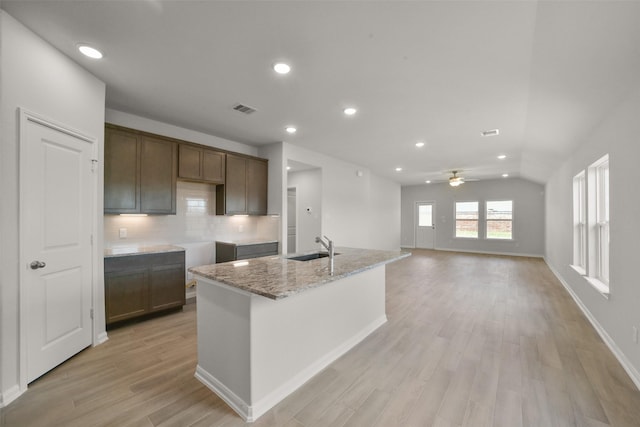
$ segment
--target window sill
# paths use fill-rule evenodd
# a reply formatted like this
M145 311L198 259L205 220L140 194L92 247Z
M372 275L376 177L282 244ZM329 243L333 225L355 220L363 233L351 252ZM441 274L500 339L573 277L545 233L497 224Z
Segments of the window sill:
M584 277L588 283L598 291L604 298L609 299L609 286L605 284L599 280L591 277L585 276Z
M580 275L582 276L586 276L586 271L583 267L576 265L570 265L570 267Z
M586 270L580 266L574 265L570 265L570 267L586 280L596 291L601 294L604 298L609 299L610 290L609 292L609 286L605 284L599 280L592 277L586 276Z

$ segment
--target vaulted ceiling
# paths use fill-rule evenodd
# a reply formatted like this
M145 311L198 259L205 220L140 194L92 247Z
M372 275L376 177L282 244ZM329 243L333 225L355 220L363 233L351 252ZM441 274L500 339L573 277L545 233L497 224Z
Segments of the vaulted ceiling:
M448 170L462 170L466 178L493 179L505 173L543 183L554 169L590 132L623 98L629 89L640 86L640 1L173 1L144 0L136 1L28 1L2 0L1 8L107 83L107 107L257 146L281 140L350 161L405 185L446 178ZM105 56L99 61L83 57L76 49L81 41L101 49ZM271 67L280 60L291 64L289 75L278 75ZM258 110L248 116L232 109L238 102ZM354 105L359 112L347 118L342 109ZM481 137L481 131L499 129L499 136ZM298 127L294 136L284 131L287 125Z

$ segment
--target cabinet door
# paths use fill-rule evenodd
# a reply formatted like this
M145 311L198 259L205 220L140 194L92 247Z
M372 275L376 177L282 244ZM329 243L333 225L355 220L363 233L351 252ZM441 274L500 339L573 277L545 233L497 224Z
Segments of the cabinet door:
M248 159L247 184L247 209L249 214L258 215L267 215L267 200L268 184L267 180L268 176L268 163L264 161L252 159Z
M184 262L180 264L158 265L152 265L150 269L150 279L149 283L150 295L150 311L162 310L173 307L178 307L185 304L185 266Z
M226 208L224 213L229 214L247 214L247 159L232 155L227 155L225 189L225 202Z
M148 303L147 276L148 269L145 265L139 268L129 268L125 271L118 271L105 273L105 297L106 319L107 324L135 317L144 314L147 310Z
M105 132L104 195L104 213L140 213L139 196L139 170L138 165L140 151L139 136L107 128Z
M200 180L203 178L202 163L202 158L203 150L200 148L185 144L179 144L179 156L178 175L180 178L194 180Z
M224 184L225 180L225 154L220 152L204 149L202 155L202 179L207 182L220 184Z
M237 246L236 253L236 259L238 260L254 258L266 256L277 255L278 253L278 242L271 242L269 243L260 243L256 244L244 245Z
M141 212L153 214L176 214L176 181L177 175L176 146L174 142L142 136L140 171L140 200Z

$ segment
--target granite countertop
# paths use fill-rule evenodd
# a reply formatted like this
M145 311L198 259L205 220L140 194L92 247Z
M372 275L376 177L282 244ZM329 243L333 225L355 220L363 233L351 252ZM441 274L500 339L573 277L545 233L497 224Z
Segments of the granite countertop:
M136 255L151 254L186 251L183 247L172 245L160 245L146 246L140 245L142 246L133 246L114 248L109 248L104 250L104 258Z
M264 257L218 264L207 265L189 268L190 273L275 300L284 298L321 285L388 263L410 256L409 252L372 250L340 247L335 249L337 254L334 259L334 275L329 275L329 258L323 258L307 261L298 261L289 259L290 257L303 254L294 254Z
M217 240L216 242L227 244L232 244L238 246L242 246L273 243L278 243L278 240L272 239L242 239L240 240Z

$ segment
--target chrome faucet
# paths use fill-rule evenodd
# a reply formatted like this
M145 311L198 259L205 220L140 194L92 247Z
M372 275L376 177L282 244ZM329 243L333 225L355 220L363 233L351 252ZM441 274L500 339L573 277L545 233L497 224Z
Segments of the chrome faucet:
M334 248L333 241L332 241L326 236L323 237L326 239L326 244L325 242L322 238L318 237L315 238L315 242L320 244L325 247L329 254L329 258L333 258L334 254Z
M326 244L325 241L320 237L316 237L315 240L316 243L320 243L328 252L330 264L330 274L333 275L334 271L334 245L332 240L331 240L326 236L324 236L324 239L326 239Z

